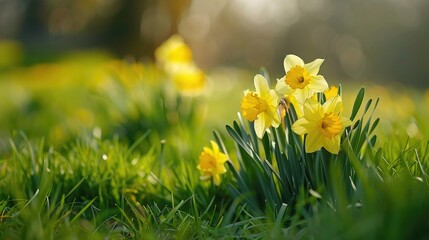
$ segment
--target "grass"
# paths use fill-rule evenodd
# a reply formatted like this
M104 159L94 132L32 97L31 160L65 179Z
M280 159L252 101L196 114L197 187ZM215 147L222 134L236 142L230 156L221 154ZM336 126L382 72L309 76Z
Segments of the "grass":
M221 82L237 72L224 71L211 73L210 91L200 97L186 97L177 92L164 74L151 63L128 64L106 56L93 53L68 57L56 63L4 70L0 75L0 97L3 103L0 108L0 238L5 239L211 239L261 239L293 238L298 239L427 239L429 191L429 148L428 130L425 120L428 114L423 93L419 91L411 97L405 92L388 91L378 101L372 86L356 92L344 84L342 94L344 98L346 112L354 121L342 136L343 148L339 155L333 155L324 150L309 154L303 151L301 137L291 132L290 124L296 120L296 113L291 109L285 120L289 125L283 129L273 129L262 140L258 140L251 124L236 114L243 89L252 87L248 80L233 84ZM197 169L198 157L203 147L208 145L210 139L214 139L230 159L220 186L201 180ZM396 96L411 99L414 111L391 110Z

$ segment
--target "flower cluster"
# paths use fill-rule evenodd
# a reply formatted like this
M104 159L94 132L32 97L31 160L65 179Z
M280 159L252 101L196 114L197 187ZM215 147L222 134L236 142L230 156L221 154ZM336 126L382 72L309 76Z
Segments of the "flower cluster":
M346 127L351 125L351 121L340 115L343 109L341 96L338 93L338 88L334 87L329 88L328 83L322 75L318 75L320 67L324 60L318 59L306 64L302 59L294 55L287 55L284 60L285 76L277 80L276 89L270 89L266 80L262 75L257 74L254 79L256 92L245 90L241 103L241 111L244 118L254 123L255 132L258 137L262 138L265 132L271 127L277 128L280 124L280 119L284 112L279 106L283 106L287 108L292 104L296 112L299 119L292 125L292 130L299 135L306 135L305 142L305 151L309 153L314 152L323 147L328 151L334 154L338 154L340 147L340 137L343 131ZM326 102L323 103L322 99L318 99L317 94L324 93Z
M157 48L155 52L155 56L157 63L167 74L173 81L177 89L184 95L196 95L202 92L206 84L206 77L204 73L194 62L191 49L184 41L182 37L178 35L174 35L168 39Z
M282 120L291 104L295 110L297 117L291 128L296 134L302 135L305 142L305 152L310 153L317 151L323 147L332 154L339 154L341 136L345 128L353 124L349 119L341 115L343 110L342 99L336 86L329 87L327 82L323 76L318 74L320 67L324 60L318 59L306 64L302 59L294 55L287 55L284 60L285 75L278 80L274 89L270 88L266 78L260 74L256 74L254 78L255 91L245 90L241 103L241 112L244 118L253 123L255 132L258 138L263 138L264 134L272 127L277 128L281 125ZM218 145L212 141L212 149L205 147L200 155L198 169L203 173L202 180L212 179L214 184L219 185L221 180L220 175L226 172L224 164L228 159L226 155L220 152Z

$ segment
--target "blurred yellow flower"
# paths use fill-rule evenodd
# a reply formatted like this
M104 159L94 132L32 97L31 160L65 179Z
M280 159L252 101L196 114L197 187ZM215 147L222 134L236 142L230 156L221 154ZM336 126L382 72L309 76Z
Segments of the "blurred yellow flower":
M329 89L324 92L324 93L326 100L328 100L338 95L339 91L339 89L335 86L331 86Z
M299 135L307 134L305 145L305 151L309 153L316 151L323 147L328 151L334 154L338 154L340 147L340 137L345 127L350 126L352 122L347 118L341 116L342 107L342 100L340 96L336 96L326 101L323 105L311 98L306 100L304 107L304 116L296 121L292 126L292 130Z
M211 141L212 148L204 147L199 157L199 163L197 167L203 174L202 179L213 178L213 183L216 185L220 185L221 179L220 175L226 173L226 169L224 163L229 159L226 155L220 152L219 147L215 141Z
M180 65L180 68L177 68L175 72L171 76L176 87L182 94L187 95L196 95L202 92L205 87L206 83L206 77L205 73L194 64L188 64L184 65Z
M177 89L184 95L196 95L202 92L206 84L206 75L194 62L192 56L192 52L189 46L184 41L182 37L178 35L173 35L160 46L155 52L156 61L161 68L166 72L170 79L172 79Z
M279 102L278 96L275 91L270 89L266 80L262 75L258 74L254 77L254 84L257 92L246 90L242 99L241 104L241 111L244 117L245 118L250 121L255 121L254 125L256 134L260 138L262 138L266 130L271 126L278 127L280 123L280 117L277 109Z
M317 59L312 62L305 64L303 60L297 56L293 55L287 55L284 60L284 67L286 75L277 81L276 90L280 95L294 95L299 102L304 103L305 99L312 97L314 93L319 92L323 92L328 90L328 85L326 81L323 76L317 75L319 71L320 66L324 60L322 59Z
M158 64L163 67L169 69L172 64L182 64L192 62L192 52L190 48L184 41L182 37L178 35L173 35L158 47L155 52L155 57Z

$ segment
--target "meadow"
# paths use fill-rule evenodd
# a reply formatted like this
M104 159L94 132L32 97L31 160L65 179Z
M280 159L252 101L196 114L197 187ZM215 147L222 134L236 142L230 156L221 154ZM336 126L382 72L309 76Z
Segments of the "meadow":
M364 87L346 81L328 92L318 85L321 90L305 92L300 84L316 80L321 62L305 65L314 76L306 75L294 82L286 76L285 81L289 87L275 85L279 76L272 76L264 69L217 68L205 74L196 66L185 45L177 39L156 52L157 62L115 58L103 52L83 52L63 55L54 61L17 67L4 67L0 74L0 239L357 239L427 239L429 223L429 133L428 118L429 92L395 85L383 86L369 83ZM323 110L321 126L310 125L315 113ZM300 90L307 96L303 107L297 94ZM315 127L321 127L321 132L313 133ZM299 71L291 65L289 71ZM319 74L323 74L323 64Z

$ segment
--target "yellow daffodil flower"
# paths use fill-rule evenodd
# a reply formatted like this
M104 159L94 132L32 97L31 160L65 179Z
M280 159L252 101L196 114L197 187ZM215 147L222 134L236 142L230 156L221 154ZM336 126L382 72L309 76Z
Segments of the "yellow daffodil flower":
M187 95L195 95L200 94L205 87L206 83L206 77L205 73L194 64L188 64L184 65L181 65L181 67L176 69L176 70L171 76L176 87L182 94Z
M338 154L340 147L340 138L343 131L346 127L350 126L352 122L347 118L341 116L342 107L342 100L340 96L336 96L326 101L323 105L311 98L306 100L304 107L304 116L297 120L292 126L292 130L299 135L307 134L305 145L305 151L308 153L314 152L323 147L328 151L334 154Z
M314 93L319 92L323 92L328 90L328 85L326 81L322 75L317 75L319 71L320 66L324 60L322 59L317 59L312 62L305 64L303 60L297 56L293 55L287 55L284 60L284 67L286 75L277 81L276 90L280 95L294 95L299 102L304 103L305 99L312 97Z
M171 65L178 64L182 64L192 62L192 52L190 48L184 41L182 37L178 35L173 35L158 47L155 52L155 57L158 64L164 68L170 69Z
M254 125L256 134L259 138L262 138L266 130L271 126L278 127L280 123L280 118L277 109L279 102L278 96L275 91L270 89L266 80L262 75L258 74L254 77L254 83L256 92L247 90L244 92L244 96L241 102L241 111L244 117L245 118L250 121L254 121Z
M174 35L164 42L155 52L155 56L158 64L167 74L170 79L172 79L176 87L182 94L191 96L200 94L206 85L206 76L202 70L197 67L192 58L192 52L189 46L184 41L182 37L178 35Z
M226 169L224 163L229 159L226 155L220 152L219 147L215 141L211 141L212 148L204 147L199 157L199 163L197 167L203 174L201 179L212 178L215 185L220 185L221 179L220 175L226 173Z

